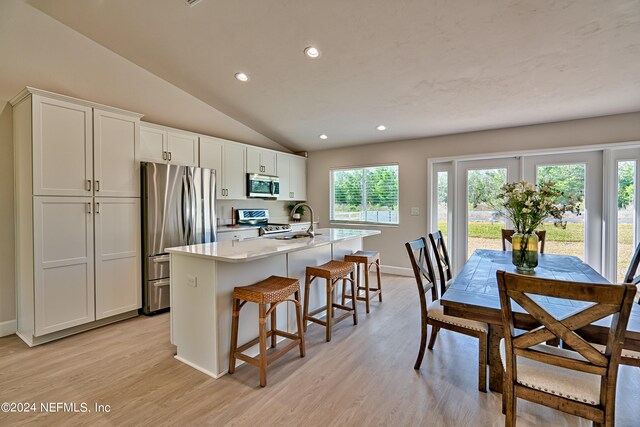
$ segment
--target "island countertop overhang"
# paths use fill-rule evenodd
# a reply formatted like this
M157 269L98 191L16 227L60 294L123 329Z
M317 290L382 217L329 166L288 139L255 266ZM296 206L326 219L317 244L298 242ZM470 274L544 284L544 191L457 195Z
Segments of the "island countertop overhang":
M264 237L234 241L227 241L169 248L166 251L170 253L211 259L224 262L237 263L250 261L326 245L338 242L381 234L379 230L348 229L338 228L323 228L316 231L317 235L313 238L308 237L289 240L279 240L274 237Z

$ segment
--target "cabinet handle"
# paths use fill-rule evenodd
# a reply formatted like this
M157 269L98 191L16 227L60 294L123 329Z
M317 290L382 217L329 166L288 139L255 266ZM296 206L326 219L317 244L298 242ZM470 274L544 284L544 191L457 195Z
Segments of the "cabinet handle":
M172 157L172 153L170 152L168 152L168 161L171 161Z
M99 192L100 190L100 181L98 180L95 181L95 186L96 192Z
M167 152L165 151L164 150L162 156L163 160L167 160Z
M87 186L87 191L91 191L91 180L86 180Z
M87 213L90 214L92 213L91 205L90 201L88 204L87 202Z
M100 202L96 202L96 214L100 214Z

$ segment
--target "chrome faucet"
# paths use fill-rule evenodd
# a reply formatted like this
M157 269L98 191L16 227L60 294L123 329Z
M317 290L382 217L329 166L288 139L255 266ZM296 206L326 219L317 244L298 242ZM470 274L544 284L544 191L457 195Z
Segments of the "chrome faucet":
M311 223L310 226L307 230L307 235L312 238L315 237L314 224L314 212L310 205L309 205L305 203L298 203L291 209L292 217L298 208L304 206L308 208L310 212L310 219Z

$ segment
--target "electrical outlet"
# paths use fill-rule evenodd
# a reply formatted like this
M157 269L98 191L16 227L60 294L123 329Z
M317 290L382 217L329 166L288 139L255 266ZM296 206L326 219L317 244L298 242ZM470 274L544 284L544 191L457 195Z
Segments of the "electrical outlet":
M187 285L190 287L196 288L197 286L197 277L192 275L187 275Z
M410 211L410 215L413 216L419 216L419 207L412 207Z

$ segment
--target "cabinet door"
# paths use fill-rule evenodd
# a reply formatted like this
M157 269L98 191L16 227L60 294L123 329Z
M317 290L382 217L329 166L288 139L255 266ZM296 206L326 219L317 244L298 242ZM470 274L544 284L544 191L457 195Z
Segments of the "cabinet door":
M167 150L169 154L169 160L172 164L176 164L186 166L198 166L198 136L194 134L181 133L169 131L167 135L167 142L168 140Z
M258 173L256 174L262 173L261 161L260 157L261 149L248 147L246 150L246 173Z
M199 160L201 168L206 168L216 170L216 198L223 198L223 184L222 155L224 142L219 139L201 136L199 143Z
M99 110L94 110L94 187L95 195L117 197L138 197L140 189L139 178L140 178L139 165L135 158L135 149L138 138L138 119L127 116Z
M263 150L261 154L261 162L263 173L270 175L277 175L276 162L276 153L268 150Z
M277 200L293 200L290 183L290 160L291 156L284 154L277 153L277 174L279 178L279 186L280 192Z
M166 163L166 155L165 155L167 144L167 140L166 142L167 135L166 131L141 125L140 128L140 149L136 159L139 161L146 161L160 163Z
M95 225L95 303L97 320L140 308L141 302L140 216L140 198L96 198L94 207Z
M33 195L84 196L93 194L90 180L93 180L92 159L92 108L33 95Z
M290 185L294 200L302 201L306 200L306 159L298 156L291 156Z
M34 267L35 335L40 336L89 322L95 320L94 301L93 205L91 197L34 197L33 227L34 233Z
M222 198L229 199L246 199L246 194L245 190L246 186L245 161L245 146L238 144L225 142L223 149L223 188L226 190Z

